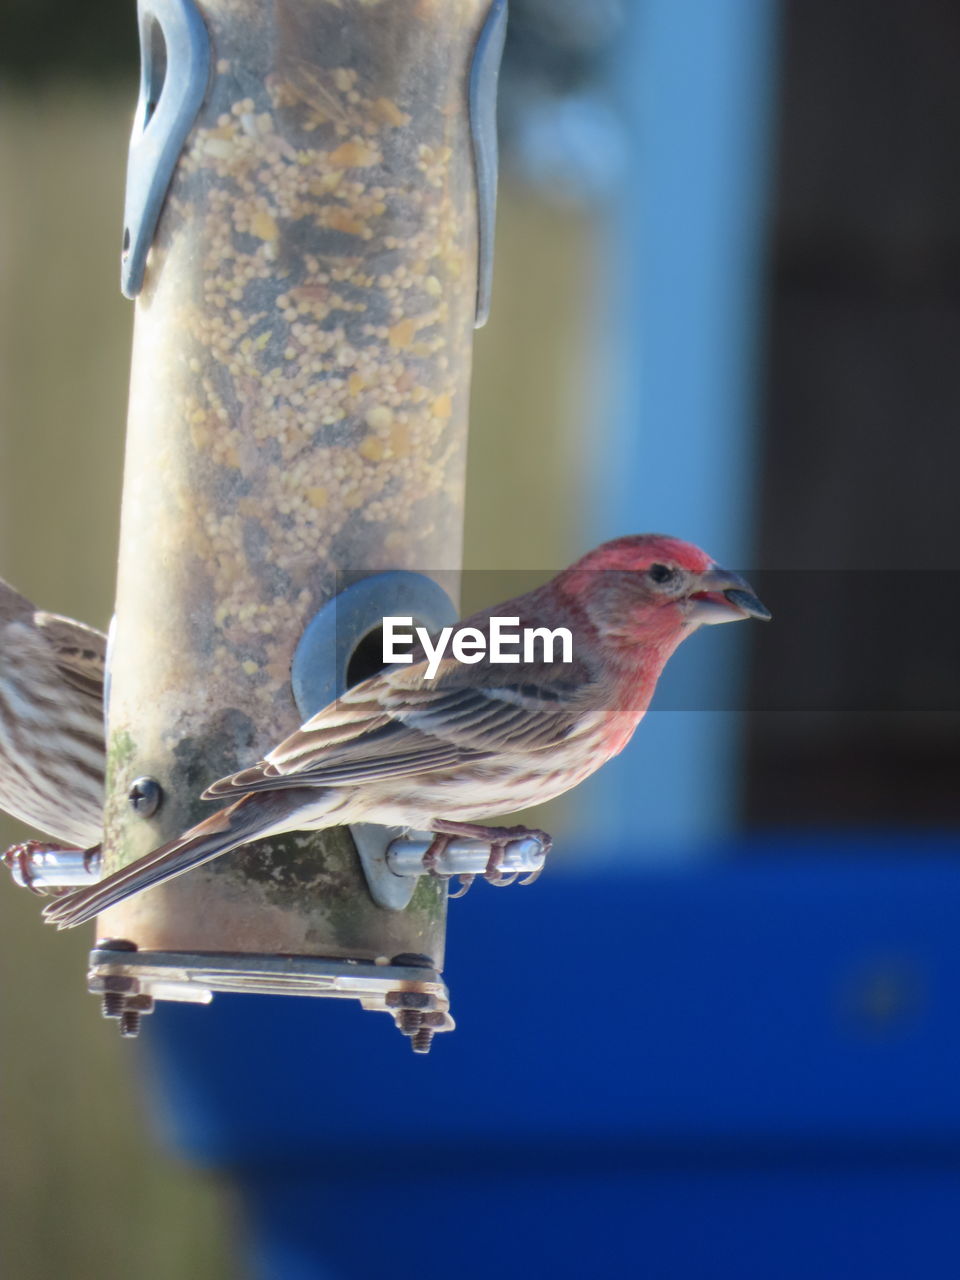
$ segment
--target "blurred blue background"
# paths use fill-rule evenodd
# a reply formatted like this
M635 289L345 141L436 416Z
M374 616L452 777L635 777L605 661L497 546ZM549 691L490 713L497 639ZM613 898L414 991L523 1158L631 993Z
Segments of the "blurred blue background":
M549 817L560 847L537 888L495 895L482 886L451 907L446 975L459 1028L419 1059L384 1020L339 1003L219 996L210 1008L160 1007L135 1050L115 1042L81 988L87 939L49 935L27 894L2 893L2 1242L11 1276L255 1276L278 1280L635 1274L670 1279L955 1276L960 1185L960 947L956 522L960 184L953 150L960 113L960 16L941 1L845 0L514 0L502 88L503 177L493 315L477 341L467 522L469 567L555 569L604 536L656 527L679 533L758 577L777 621L769 628L722 628L684 647L631 750ZM48 0L15 10L3 62L0 222L0 571L42 604L103 625L110 612L130 313L115 289L125 139L136 59L133 15Z

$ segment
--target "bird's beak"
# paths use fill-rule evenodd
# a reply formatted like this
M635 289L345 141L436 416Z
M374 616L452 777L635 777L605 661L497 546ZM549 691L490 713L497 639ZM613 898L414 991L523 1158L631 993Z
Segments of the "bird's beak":
M713 567L698 575L692 591L688 595L689 604L688 621L698 625L711 625L740 620L750 617L760 620L770 620L772 615L755 594L749 583L740 574L717 567Z

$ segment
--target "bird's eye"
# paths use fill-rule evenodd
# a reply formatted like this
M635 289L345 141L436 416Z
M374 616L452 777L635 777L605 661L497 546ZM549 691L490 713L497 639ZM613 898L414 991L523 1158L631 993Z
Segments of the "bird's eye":
M648 571L649 578L658 586L665 586L675 581L677 575L677 571L664 564L653 564Z

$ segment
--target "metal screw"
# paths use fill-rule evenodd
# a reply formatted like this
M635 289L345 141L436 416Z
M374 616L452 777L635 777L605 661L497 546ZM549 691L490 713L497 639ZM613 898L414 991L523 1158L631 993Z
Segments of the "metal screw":
M128 801L135 812L140 816L146 818L152 816L158 809L162 800L163 794L161 786L153 777L143 776L134 780L128 792Z
M428 1027L421 1027L412 1038L411 1045L414 1053L421 1054L428 1054L434 1037L434 1031Z
M121 1036L125 1038L136 1038L140 1033L141 1013L135 1009L127 1009L121 1014L119 1029Z
M397 1018L397 1025L402 1035L413 1036L420 1030L423 1023L423 1014L420 1010L411 1008L403 1008Z
M101 1009L103 1018L123 1018L126 1000L124 993L108 990L103 993Z

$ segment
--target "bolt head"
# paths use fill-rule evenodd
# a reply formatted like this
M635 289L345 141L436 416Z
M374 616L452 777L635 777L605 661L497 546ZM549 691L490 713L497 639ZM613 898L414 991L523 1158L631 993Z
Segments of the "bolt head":
M163 794L161 786L153 777L143 776L134 780L128 792L128 800L133 810L140 816L146 818L152 816L158 809L162 800Z
M399 967L432 968L433 964L431 957L420 953L401 953L392 957L390 961L391 965Z
M114 974L103 975L98 984L103 992L118 992L124 994L139 992L139 982L136 978L124 975Z

